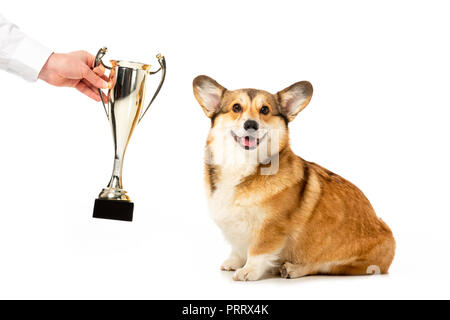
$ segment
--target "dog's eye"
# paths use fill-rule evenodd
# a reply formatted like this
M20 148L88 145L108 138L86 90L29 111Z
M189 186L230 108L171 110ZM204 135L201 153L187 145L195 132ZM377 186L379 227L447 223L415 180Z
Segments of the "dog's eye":
M234 104L232 108L233 112L238 113L242 111L242 106L241 108L240 104Z
M270 111L270 110L267 106L263 106L260 110L260 113L264 115L267 115Z

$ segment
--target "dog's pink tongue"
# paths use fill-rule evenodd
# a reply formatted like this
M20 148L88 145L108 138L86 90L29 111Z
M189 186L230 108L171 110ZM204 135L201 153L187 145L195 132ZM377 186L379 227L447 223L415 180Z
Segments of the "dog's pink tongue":
M241 143L245 146L250 147L254 147L256 144L256 139L252 137L243 137Z

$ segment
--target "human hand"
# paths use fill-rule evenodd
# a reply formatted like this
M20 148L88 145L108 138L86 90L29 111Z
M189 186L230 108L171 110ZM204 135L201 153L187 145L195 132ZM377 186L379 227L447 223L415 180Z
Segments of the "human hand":
M49 58L43 68L42 68L38 77L51 85L63 87L73 87L89 97L97 101L101 100L97 89L105 88L109 87L108 79L104 74L105 68L101 65L93 69L95 57L84 50L70 53L64 54L53 53Z

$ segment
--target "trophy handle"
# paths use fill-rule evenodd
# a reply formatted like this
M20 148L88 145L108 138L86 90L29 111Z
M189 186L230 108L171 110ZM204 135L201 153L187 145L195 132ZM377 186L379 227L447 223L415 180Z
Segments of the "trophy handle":
M111 67L105 65L101 59L103 58L103 56L107 53L107 49L108 48L104 47L98 50L94 63L94 68L100 65L100 64L107 69L111 70ZM103 95L101 89L97 89L101 99L107 118L109 119L109 114L107 110L105 100L104 102Z
M142 119L155 99L159 92L164 82L166 73L166 62L165 57L160 54L156 56L160 65L159 69L155 71L149 71L149 74L155 74L161 71L161 77L160 82L150 102L145 110L141 115L139 118L138 123L140 123Z

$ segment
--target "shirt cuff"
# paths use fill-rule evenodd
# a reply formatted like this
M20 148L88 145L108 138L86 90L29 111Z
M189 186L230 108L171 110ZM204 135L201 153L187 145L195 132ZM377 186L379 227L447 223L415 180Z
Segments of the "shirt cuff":
M12 55L9 67L10 71L12 71L22 77L28 81L36 81L40 72L42 68L45 64L53 51L37 42L29 37L25 36L19 44L16 49Z

